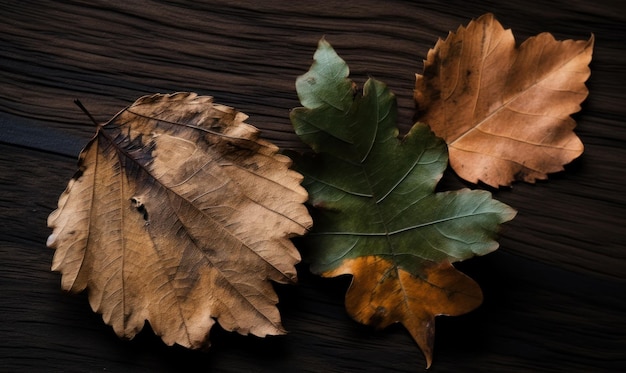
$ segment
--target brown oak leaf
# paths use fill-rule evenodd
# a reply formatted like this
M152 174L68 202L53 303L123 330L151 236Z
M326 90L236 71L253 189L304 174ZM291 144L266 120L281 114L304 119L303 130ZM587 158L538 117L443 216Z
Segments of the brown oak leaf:
M260 336L284 333L276 303L278 299L270 281L289 283L296 279L295 265L301 258L288 237L304 234L313 223L304 205L308 195L300 185L301 175L290 169L290 158L277 154L277 147L259 138L259 130L244 122L247 116L229 107L212 103L212 98L191 93L144 96L97 129L97 133L80 155L79 169L60 198L58 208L49 216L48 225L54 229L47 242L55 251L52 269L62 272L62 289L78 292L88 288L90 305L120 337L131 338L143 328L146 320L165 343L195 348L208 345L208 334L216 319L225 330Z
M583 152L583 144L573 131L576 122L569 116L580 110L580 103L589 95L585 83L591 73L589 68L594 40L593 36L587 41L556 41L550 33L543 33L528 39L517 48L511 30L505 30L492 14L485 14L437 43L428 53L422 75L416 75L414 98L417 104L417 120L429 124L436 135L443 138L449 146L450 165L459 176L473 183L481 181L494 187L507 186L517 179L529 182L547 178L547 174L559 171Z

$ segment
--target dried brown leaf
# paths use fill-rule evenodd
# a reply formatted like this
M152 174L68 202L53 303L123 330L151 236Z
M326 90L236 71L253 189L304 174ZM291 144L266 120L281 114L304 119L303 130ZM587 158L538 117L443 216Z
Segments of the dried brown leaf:
M308 195L300 185L302 177L290 169L291 159L278 154L275 146L258 138L258 130L244 122L247 116L231 108L213 103L211 98L188 93L142 97L98 129L97 133L80 155L79 170L60 197L58 209L49 216L48 224L53 230L47 244L56 250L51 269L62 272L62 289L78 292L88 288L90 304L121 337L131 338L149 321L154 331L169 345L176 343L191 348L208 345L208 334L216 319L225 330L260 336L284 333L276 305L278 300L270 282L287 283L296 279L295 265L301 258L288 237L304 234L312 221L303 205Z
M591 73L589 68L594 40L593 36L587 41L556 41L552 35L544 33L528 39L517 48L511 30L506 30L490 14L486 14L437 42L434 48L429 51L422 75L417 75L414 97L418 107L417 120L429 124L436 135L445 139L449 147L450 164L459 176L473 183L480 181L492 186L509 185L516 179L532 182L547 178L547 174L562 170L563 166L579 156L583 150L583 144L573 131L576 122L569 115L580 110L580 104L588 94L585 82Z

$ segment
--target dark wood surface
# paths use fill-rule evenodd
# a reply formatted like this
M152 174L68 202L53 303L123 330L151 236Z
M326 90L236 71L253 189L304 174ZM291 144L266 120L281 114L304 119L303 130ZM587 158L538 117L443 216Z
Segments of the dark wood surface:
M160 372L165 371L266 372L412 372L424 370L424 358L401 325L378 332L353 322L344 311L343 298L349 279L321 279L308 274L306 264L299 265L300 283L296 286L277 286L286 336L266 338L244 337L213 328L211 349L207 353L166 346L147 329L132 341L119 340L89 307L85 295L69 295L60 291L60 275L49 271L53 252L44 245L50 232L45 221L76 168L76 156L94 132L93 124L72 104L79 97L99 121L104 121L145 93L191 91L214 96L217 102L233 106L250 115L249 123L263 129L263 136L284 148L301 148L288 119L289 109L298 105L293 81L309 67L318 39L325 36L350 66L354 80L362 84L369 75L387 83L398 97L402 129L411 125L414 74L422 71L422 60L438 38L486 12L493 12L504 26L513 30L518 42L545 30L560 39L596 37L588 97L576 117L578 134L586 146L583 156L546 182L497 191L495 196L520 211L517 217L503 229L498 252L462 263L459 267L478 281L485 293L485 304L467 316L438 318L433 372L626 372L626 162L626 18L621 1L387 1L22 1L3 0L0 5L0 356L0 371ZM443 183L451 188L461 184L449 174Z

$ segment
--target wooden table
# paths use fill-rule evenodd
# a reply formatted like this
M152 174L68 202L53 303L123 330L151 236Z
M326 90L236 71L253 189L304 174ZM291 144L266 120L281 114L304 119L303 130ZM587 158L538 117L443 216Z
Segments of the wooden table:
M121 341L90 309L85 295L71 296L60 291L60 275L49 271L53 252L44 245L50 233L45 221L76 168L76 156L94 132L94 127L72 102L78 97L99 121L104 121L140 96L155 92L194 91L250 114L249 122L263 130L263 136L284 148L301 148L288 120L289 109L298 106L294 79L308 69L318 40L324 35L351 67L352 78L362 84L369 75L387 83L397 95L403 131L412 123L414 73L422 72L422 60L438 38L486 12L492 12L504 26L512 28L518 42L545 30L560 39L586 39L593 33L596 39L589 83L590 95L577 115L577 132L586 146L583 156L546 182L497 191L495 197L519 210L518 216L503 230L498 252L462 263L459 267L479 282L486 296L482 307L462 317L438 317L433 372L614 372L626 370L626 198L623 191L626 184L626 16L618 0L529 2L345 1L292 2L271 1L6 1L0 5L0 303L0 370L10 372L104 371L329 372L412 372L424 370L424 359L407 332L399 325L378 332L352 321L345 313L342 300L350 278L321 279L308 273L306 264L299 265L300 283L296 286L277 286L286 336L266 338L244 337L213 328L211 351L201 352L166 346L147 329L132 341ZM450 186L460 182L447 176Z

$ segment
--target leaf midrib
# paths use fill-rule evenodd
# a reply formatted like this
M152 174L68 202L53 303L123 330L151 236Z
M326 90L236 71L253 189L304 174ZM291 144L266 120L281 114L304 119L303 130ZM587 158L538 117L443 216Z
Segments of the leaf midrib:
M482 213L477 213L458 215L442 219L439 219L420 224L415 225L389 232L351 232L347 231L343 232L338 231L336 232L313 232L309 235L318 236L330 235L347 236L369 236L374 237L391 236L415 229L418 229L450 221L489 214L492 212L480 212Z

